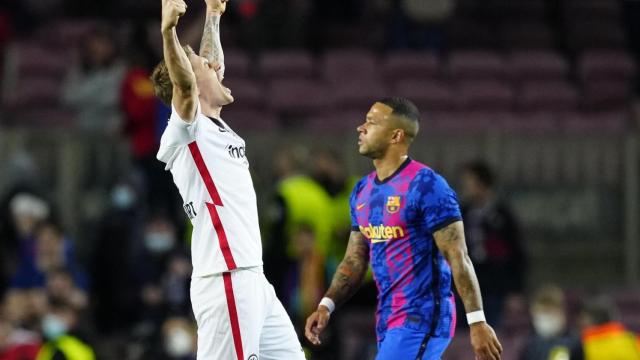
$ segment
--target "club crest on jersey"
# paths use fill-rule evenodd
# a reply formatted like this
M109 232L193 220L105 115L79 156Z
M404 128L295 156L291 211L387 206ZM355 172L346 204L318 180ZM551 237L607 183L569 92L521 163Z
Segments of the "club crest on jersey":
M389 196L387 200L386 207L387 212L391 214L396 213L400 208L401 197L399 196Z

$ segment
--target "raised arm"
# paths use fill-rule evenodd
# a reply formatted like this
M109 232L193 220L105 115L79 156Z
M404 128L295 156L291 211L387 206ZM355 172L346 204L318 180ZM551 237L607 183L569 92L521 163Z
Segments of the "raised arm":
M224 57L220 37L220 23L222 14L225 12L227 0L205 0L206 4L206 18L199 51L200 56L205 57L212 64L218 64L220 67L219 71L221 80L224 76Z
M354 295L361 285L368 268L369 260L369 246L363 236L359 231L352 231L349 240L344 259L339 265L331 283L330 287L325 296L331 300L335 306L341 305ZM320 304L315 312L309 316L306 323L305 332L306 336L312 343L316 345L320 344L319 336L326 326L330 317L330 309L325 305Z
M465 239L463 225L462 221L457 221L437 231L433 234L436 244L439 250L445 257L451 268L456 288L463 302L467 314L481 312L482 310L482 302L479 284L474 269L473 265L468 255ZM484 321L475 322L470 325L471 337L471 341L476 355L478 359L495 360L500 359L502 348L492 328Z
M183 0L162 0L162 19L161 28L163 43L163 50L164 58L173 87L173 92L172 103L181 119L190 122L194 121L197 104L197 97L196 78L185 50L181 46L177 36L176 28L179 19L186 11L186 5Z

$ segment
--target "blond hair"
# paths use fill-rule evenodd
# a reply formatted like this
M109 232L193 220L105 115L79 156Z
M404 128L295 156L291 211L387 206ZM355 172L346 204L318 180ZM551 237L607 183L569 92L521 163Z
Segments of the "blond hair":
M173 88L173 84L170 77L166 63L163 58L159 63L154 69L150 77L150 79L153 85L155 95L166 105L170 107L172 102ZM186 54L190 54L194 52L192 48L188 45L184 45L183 48Z

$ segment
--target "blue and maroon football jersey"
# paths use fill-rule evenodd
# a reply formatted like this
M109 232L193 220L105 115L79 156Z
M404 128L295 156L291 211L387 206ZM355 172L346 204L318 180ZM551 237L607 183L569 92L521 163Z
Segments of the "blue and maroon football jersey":
M436 246L432 233L462 218L456 194L441 176L425 165L408 158L394 174L383 181L379 180L375 171L359 181L352 192L350 203L353 230L362 232L369 245L370 262L378 290L377 329L378 340L382 341L387 330L399 327L404 327L427 332L432 336L451 337L455 326L455 306L451 289L451 270L445 259Z

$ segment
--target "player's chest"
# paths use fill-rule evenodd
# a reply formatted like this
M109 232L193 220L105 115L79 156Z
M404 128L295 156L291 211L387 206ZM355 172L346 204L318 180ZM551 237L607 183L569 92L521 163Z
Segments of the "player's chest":
M245 143L243 139L230 129L222 126L218 126L212 122L208 122L205 126L198 139L198 143L202 144L203 151L206 153L206 157L219 164L224 164L230 167L235 167L248 168L249 165L247 157L247 151Z
M418 224L420 220L419 212L411 201L407 196L407 192L393 187L378 187L375 186L366 188L357 196L355 206L355 214L360 231L371 243L384 243L404 239L408 237L411 228Z

